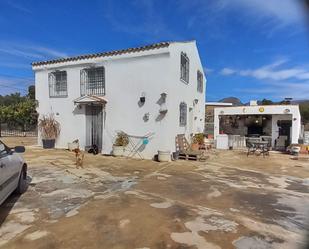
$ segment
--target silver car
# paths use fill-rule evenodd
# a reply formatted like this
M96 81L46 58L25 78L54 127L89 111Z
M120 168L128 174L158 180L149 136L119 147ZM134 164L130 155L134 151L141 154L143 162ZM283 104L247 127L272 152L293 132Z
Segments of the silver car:
M0 141L0 205L5 201L7 197L15 191L19 194L21 194L25 192L27 188L27 165L24 161L23 157L17 153L22 153L26 150L24 146L18 146L14 148L10 148Z

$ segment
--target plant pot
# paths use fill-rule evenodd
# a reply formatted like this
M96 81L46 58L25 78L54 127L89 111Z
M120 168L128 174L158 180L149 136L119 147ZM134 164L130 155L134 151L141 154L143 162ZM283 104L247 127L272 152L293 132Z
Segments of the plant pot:
M116 157L120 157L124 155L124 146L115 146L114 144L113 149L113 155Z
M171 161L171 152L169 151L158 151L158 161L161 162L167 162Z
M68 150L71 151L72 151L79 148L79 143L77 142L71 142L73 143L68 143Z
M199 144L198 143L194 143L191 145L191 149L195 151L198 151L199 149Z
M43 148L46 149L50 149L55 148L55 139L42 139Z

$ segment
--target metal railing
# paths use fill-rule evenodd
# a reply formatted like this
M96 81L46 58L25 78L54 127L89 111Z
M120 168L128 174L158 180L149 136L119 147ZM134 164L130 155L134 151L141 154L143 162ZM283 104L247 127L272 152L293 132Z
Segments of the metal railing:
M81 70L81 77L80 84L81 96L88 95L97 95L101 96L105 95L105 71L104 67L97 67L93 68L88 68Z

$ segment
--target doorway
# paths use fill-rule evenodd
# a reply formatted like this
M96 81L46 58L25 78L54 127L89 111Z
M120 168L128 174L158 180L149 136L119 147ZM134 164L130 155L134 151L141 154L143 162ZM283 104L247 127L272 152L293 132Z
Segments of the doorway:
M87 150L95 145L98 149L100 153L102 150L103 127L103 106L101 105L96 105L92 104L90 105L86 105L86 150Z
M277 124L279 128L279 136L286 136L287 138L287 144L290 144L291 140L291 133L292 121L290 120L278 120Z

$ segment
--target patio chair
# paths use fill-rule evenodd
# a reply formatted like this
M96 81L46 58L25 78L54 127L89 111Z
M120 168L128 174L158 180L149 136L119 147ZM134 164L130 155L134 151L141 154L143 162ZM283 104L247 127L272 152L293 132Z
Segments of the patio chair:
M256 150L256 147L255 146L250 140L249 138L246 143L246 145L248 149L247 154L247 158L250 154L254 154Z
M208 158L204 155L204 153L205 152L201 151L192 150L190 145L187 140L184 134L178 134L176 137L175 141L176 145L176 150L179 154L178 158L180 159L189 160L193 160L204 161Z

